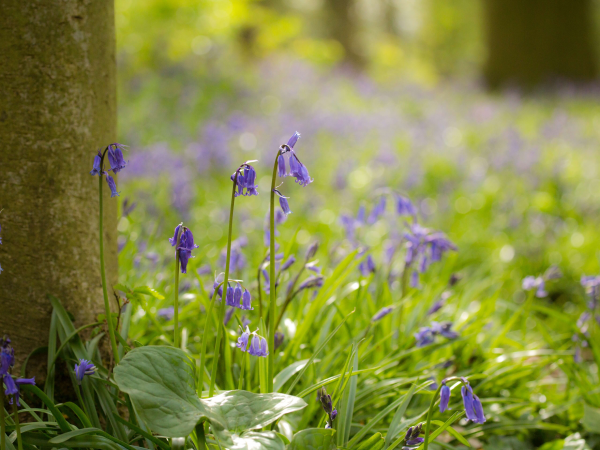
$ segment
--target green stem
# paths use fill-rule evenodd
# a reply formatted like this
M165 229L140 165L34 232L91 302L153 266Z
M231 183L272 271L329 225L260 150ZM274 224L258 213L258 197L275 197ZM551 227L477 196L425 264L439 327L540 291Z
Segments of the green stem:
M434 394L430 403L430 406L428 411L425 429L425 433L424 444L423 450L427 450L429 442L430 430L432 412L435 405L435 403L443 385L441 382Z
M200 372L198 382L197 392L199 397L202 398L202 392L204 387L203 383L205 370L205 363L207 342L208 330L209 325L212 318L212 313L214 306L215 300L215 296L222 285L223 287L224 281L215 288L215 289L210 300L210 305L207 314L204 329L202 341L201 353Z
M274 211L275 207L275 196L276 182L278 163L278 157L282 154L280 149L276 156L273 168L270 198L270 261L270 290L269 313L269 348L267 378L268 392L273 392L274 362L275 351L274 348L276 319L275 312L276 301L275 246L275 215Z
M6 431L5 426L6 426L5 422L4 395L4 387L2 382L0 379L0 449L6 449Z
M230 211L229 216L229 223L228 238L226 254L226 265L224 277L223 296L219 312L219 322L217 325L217 339L215 345L214 356L211 374L209 397L212 397L214 393L214 386L219 357L225 311L227 290L228 290L228 286L230 263L231 244L232 240L233 216L237 183L237 179L239 174L239 169L234 177L232 190Z
M90 416L87 410L86 405L81 395L81 391L80 393L81 388L79 384L75 383L74 382L77 397L79 402L81 406L83 411L85 411L85 412L88 417Z
M17 434L18 450L23 450L23 449L20 426L18 413L17 396L13 396L13 409L15 418L14 419L16 432Z
M245 353L242 353L242 358L241 367L238 384L238 390L243 390L244 372L245 372L246 360Z
M182 234L183 230L183 223L181 223L176 239L175 254L176 252L175 265L175 276L174 299L174 347L179 349L179 343L180 339L179 332L179 324L178 315L179 310L178 306L179 292L179 276L180 254L179 250L180 242L180 238Z
M204 428L204 421L202 421L198 424L197 424L195 428L198 445L199 450L206 450L206 440Z
M100 174L99 179L99 237L100 255L101 277L104 301L105 311L113 354L116 363L117 365L120 361L114 326L112 320L107 288L105 271L104 250L103 210L103 182L102 174Z

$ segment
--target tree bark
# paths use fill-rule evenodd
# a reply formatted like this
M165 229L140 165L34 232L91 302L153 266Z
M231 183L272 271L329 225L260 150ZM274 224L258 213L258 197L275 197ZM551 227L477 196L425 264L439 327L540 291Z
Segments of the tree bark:
M530 86L553 79L566 79L574 81L586 81L595 78L597 74L596 56L593 41L591 0L486 0L484 11L486 23L488 58L484 73L490 86L495 87L508 83L524 86Z
M22 361L32 350L47 343L51 312L48 293L58 297L80 325L92 322L103 310L98 241L98 179L89 175L96 150L116 140L116 80L114 6L112 1L70 0L3 0L0 17L0 202L0 219L2 242L0 250L0 333L10 334L18 361ZM109 199L109 189L105 189L105 251L109 289L117 280L116 199Z
M344 60L356 69L362 69L366 64L366 59L360 51L359 27L358 20L354 10L355 0L326 0L326 28L329 32L330 37L338 41L344 49Z

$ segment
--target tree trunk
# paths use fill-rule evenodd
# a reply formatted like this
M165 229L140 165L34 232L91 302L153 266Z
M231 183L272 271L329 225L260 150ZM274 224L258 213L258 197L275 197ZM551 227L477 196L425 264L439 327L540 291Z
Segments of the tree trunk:
M488 58L485 70L485 75L490 86L497 87L506 83L512 83L523 86L529 86L552 79L566 79L574 81L585 81L593 79L597 74L596 57L593 41L591 0L486 0L485 11L487 38Z
M365 66L366 62L365 58L360 51L360 46L358 20L354 10L355 0L326 0L326 28L329 32L330 37L338 41L344 49L344 60L355 68L361 69Z
M0 333L10 334L18 361L22 361L32 350L47 343L51 312L48 293L58 297L80 325L92 322L103 309L98 247L98 178L89 175L96 150L116 140L116 80L114 10L112 1L66 0L2 0L0 19L0 187L0 219L2 242L0 251ZM109 199L109 190L105 188L105 251L109 286L117 283L116 199Z

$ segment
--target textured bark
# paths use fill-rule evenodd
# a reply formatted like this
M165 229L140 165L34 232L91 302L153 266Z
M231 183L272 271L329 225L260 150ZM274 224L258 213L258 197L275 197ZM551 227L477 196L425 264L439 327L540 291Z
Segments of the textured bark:
M98 242L98 178L89 175L96 150L116 140L116 83L114 13L112 0L2 0L0 24L0 202L3 245L0 246L0 264L4 270L0 275L0 333L9 333L19 362L31 351L47 343L51 311L47 295L54 294L75 317L78 325L94 321L97 314L103 311ZM116 200L105 197L105 251L109 286L115 283L117 275Z
M486 0L485 6L488 58L484 73L492 88L507 83L529 86L556 78L583 81L595 78L597 74L596 56L593 43L591 0Z

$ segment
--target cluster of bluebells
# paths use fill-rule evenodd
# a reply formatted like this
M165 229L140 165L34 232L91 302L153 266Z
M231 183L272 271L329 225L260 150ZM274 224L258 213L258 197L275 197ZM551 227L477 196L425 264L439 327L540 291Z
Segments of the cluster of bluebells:
M548 296L548 292L546 290L546 283L547 281L560 278L562 275L560 271L557 267L551 266L546 272L543 276L528 276L524 278L522 282L522 286L523 290L528 291L535 290L535 296L538 298L543 298Z
M246 328L238 339L238 341L236 345L241 351L246 352L246 351L251 355L261 357L267 357L269 354L268 349L268 345L267 340L263 337L259 336L256 332L251 333L247 325Z
M467 379L461 376L462 387L461 388L461 394L465 410L466 418L476 423L481 424L485 423L486 421L481 401L477 395L475 395ZM451 393L450 389L447 385L447 380L442 380L442 386L440 390L440 412L443 412L449 409L448 407Z
M251 297L250 292L246 289L242 290L241 284L237 283L235 289L228 285L226 295L226 305L243 310L253 310L251 303Z
M420 423L415 426L412 426L408 429L404 439L405 441L405 445L401 450L410 450L413 448L418 446L424 442L424 438L419 437L422 431L423 423Z
M258 195L257 187L256 182L256 171L249 163L255 161L248 161L238 168L238 170L231 175L231 180L236 183L237 190L234 196L249 196Z
M187 273L187 264L192 255L191 251L199 246L194 243L194 238L192 232L181 224L175 228L174 237L169 239L171 246L176 246L176 250L178 253L181 269L181 273Z
M306 186L313 182L306 167L299 159L294 150L294 147L300 137L300 133L295 132L293 136L289 139L287 143L280 146L277 158L277 170L278 176L283 178L289 176L294 177L296 182L302 186ZM274 191L278 196L281 209L286 216L292 212L289 205L288 198L283 195L279 190L275 189ZM288 163L287 165L286 162L286 155L289 154ZM288 169L288 165L289 164L289 172Z
M327 413L328 417L327 421L326 428L333 428L333 423L338 413L336 409L333 406L331 396L327 394L326 389L323 387L317 390L317 399L321 404L323 410Z
M0 388L2 388L2 381L6 387L4 392L9 398L9 403L13 405L13 399L16 399L17 406L20 406L19 400L20 386L26 384L31 385L35 385L35 377L27 379L28 378L13 378L10 372L15 363L14 350L11 345L11 341L8 336L4 336L0 341ZM0 407L4 407L1 404Z
M94 374L97 368L89 361L85 359L80 359L79 364L75 364L74 369L75 375L78 383L80 386L83 380L86 375L90 376Z
M117 196L121 193L117 192L116 184L113 178L108 172L111 171L116 174L124 168L126 167L127 163L124 159L123 154L124 145L117 143L109 144L105 150L105 154L108 158L110 168L108 171L104 171L103 164L103 155L101 151L98 152L93 161L93 170L89 173L93 176L96 175L100 176L105 175L107 183L111 191L111 197Z
M420 328L414 336L416 340L417 347L423 347L431 344L435 342L435 336L439 335L444 337L447 339L456 339L459 335L458 333L452 330L452 322L432 322L430 327L424 327Z
M600 315L598 312L598 308L600 296L600 276L581 276L581 285L585 288L588 299L587 304L587 310L582 313L577 321L577 325L580 334L574 334L572 340L576 343L574 359L578 363L582 361L582 348L587 348L589 345L588 340L590 337L590 327L593 319L600 325Z

